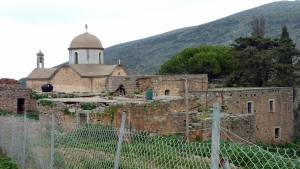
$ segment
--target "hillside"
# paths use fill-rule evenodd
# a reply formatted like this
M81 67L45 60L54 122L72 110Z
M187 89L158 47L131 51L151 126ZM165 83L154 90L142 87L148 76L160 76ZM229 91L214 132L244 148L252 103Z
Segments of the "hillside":
M281 1L271 3L247 10L204 24L196 26L183 28L146 38L120 44L109 47L104 50L104 60L106 64L116 64L120 58L121 62L126 68L130 74L155 74L159 69L161 64L187 47L203 45L228 45L232 43L235 38L247 36L251 36L251 24L253 17L260 17L262 14L266 19L266 36L273 37L280 37L282 27L286 24L291 37L297 45L298 49L300 46L300 1ZM67 62L61 64L67 64Z
M258 17L262 15L266 18L266 36L273 37L280 37L281 29L285 24L287 26L291 37L297 45L297 47L300 47L300 2L282 1L280 2L275 2L264 5L241 12L235 14L218 20L197 26L189 27L176 30L143 39L120 44L106 48L104 54L106 64L116 64L120 58L123 65L124 64L128 71L132 74L153 74L157 72L163 62L184 49L188 47L202 45L228 45L232 43L234 39L243 36L251 36L251 22L254 17Z

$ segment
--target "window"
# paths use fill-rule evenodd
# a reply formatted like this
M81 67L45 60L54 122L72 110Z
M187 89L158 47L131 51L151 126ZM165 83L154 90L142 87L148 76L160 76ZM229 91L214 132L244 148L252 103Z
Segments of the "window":
M247 104L247 112L249 113L253 113L253 102L252 101L248 101Z
M275 135L275 139L281 138L280 137L280 127L275 127L274 133Z
M272 99L273 100L269 100L269 111L271 112L275 112L275 109L274 100Z
M170 95L170 90L165 90L165 95Z
M75 52L75 64L78 64L78 54L79 53Z
M103 64L101 62L101 51L99 54L99 64Z

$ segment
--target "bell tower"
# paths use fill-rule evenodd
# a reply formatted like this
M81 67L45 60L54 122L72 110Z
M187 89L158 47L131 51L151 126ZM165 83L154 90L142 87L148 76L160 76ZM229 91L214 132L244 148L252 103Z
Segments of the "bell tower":
M42 52L41 54L41 49L38 54L37 52L37 68L40 68L40 64L41 64L41 68L44 68L44 56Z

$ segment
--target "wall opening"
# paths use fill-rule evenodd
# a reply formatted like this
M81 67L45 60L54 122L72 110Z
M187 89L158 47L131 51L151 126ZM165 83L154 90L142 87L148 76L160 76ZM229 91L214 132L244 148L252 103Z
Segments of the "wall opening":
M74 63L77 64L78 64L78 53L76 51L74 55L76 56L74 56L75 58L75 59Z
M253 102L251 101L252 102L247 102L247 112L249 113L253 113Z
M170 90L165 90L165 95L170 95Z
M99 64L103 64L101 62L101 51L99 54Z
M126 95L125 86L124 88L123 84L120 84L117 90L119 91L119 95L122 96Z
M23 114L24 113L24 109L25 99L23 98L18 98L17 101L17 113L19 114Z
M276 139L280 137L280 127L275 127L275 132L274 130L275 138Z
M274 100L269 100L269 110L270 112L274 112L275 110L274 104Z

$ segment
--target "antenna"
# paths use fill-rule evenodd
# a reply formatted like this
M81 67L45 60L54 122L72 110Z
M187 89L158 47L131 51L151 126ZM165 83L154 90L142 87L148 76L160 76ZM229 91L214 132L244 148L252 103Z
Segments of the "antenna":
M86 32L87 34L87 30L88 26L89 25L85 24Z

